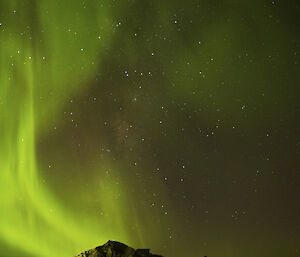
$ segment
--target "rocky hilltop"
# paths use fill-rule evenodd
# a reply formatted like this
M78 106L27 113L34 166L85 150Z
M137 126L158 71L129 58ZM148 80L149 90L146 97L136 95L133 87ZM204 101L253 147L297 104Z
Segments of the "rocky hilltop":
M122 243L115 241L108 241L103 245L90 250L84 252L76 256L77 257L161 257L163 256L151 254L149 249L135 249L128 246Z

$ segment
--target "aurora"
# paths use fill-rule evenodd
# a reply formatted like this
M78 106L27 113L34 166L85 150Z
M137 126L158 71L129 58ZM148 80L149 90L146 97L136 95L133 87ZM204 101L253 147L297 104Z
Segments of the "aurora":
M299 105L297 97L299 78L299 35L295 21L298 16L299 5L296 0L288 4L277 1L177 1L40 0L0 0L0 250L9 256L28 257L74 256L83 251L104 244L107 240L119 241L138 249L146 247L166 257L198 256L263 257L299 256L299 221L300 209L297 205L299 190L298 160L299 156Z

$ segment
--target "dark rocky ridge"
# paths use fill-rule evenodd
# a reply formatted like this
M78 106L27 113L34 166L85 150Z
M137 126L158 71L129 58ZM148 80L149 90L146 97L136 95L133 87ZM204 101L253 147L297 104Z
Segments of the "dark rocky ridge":
M161 257L163 256L151 254L149 249L135 249L130 247L122 243L115 241L109 241L103 245L90 250L84 252L76 256L77 257Z

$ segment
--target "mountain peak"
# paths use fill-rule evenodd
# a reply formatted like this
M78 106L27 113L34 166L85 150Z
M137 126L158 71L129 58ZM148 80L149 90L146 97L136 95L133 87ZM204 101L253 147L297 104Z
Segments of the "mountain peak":
M88 250L76 256L77 257L163 257L159 255L155 255L150 253L150 249L135 249L117 241L113 241L109 240L104 245L96 247L96 248Z

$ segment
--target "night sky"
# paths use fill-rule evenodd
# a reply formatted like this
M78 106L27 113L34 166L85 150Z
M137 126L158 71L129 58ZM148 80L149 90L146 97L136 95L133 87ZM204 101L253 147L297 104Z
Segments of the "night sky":
M259 0L245 1L230 0L166 1L106 0L0 0L0 257L70 257L111 240L117 240L136 248L151 248L152 252L169 257L287 257L300 256L300 175L299 82L300 31L299 27L300 1Z

